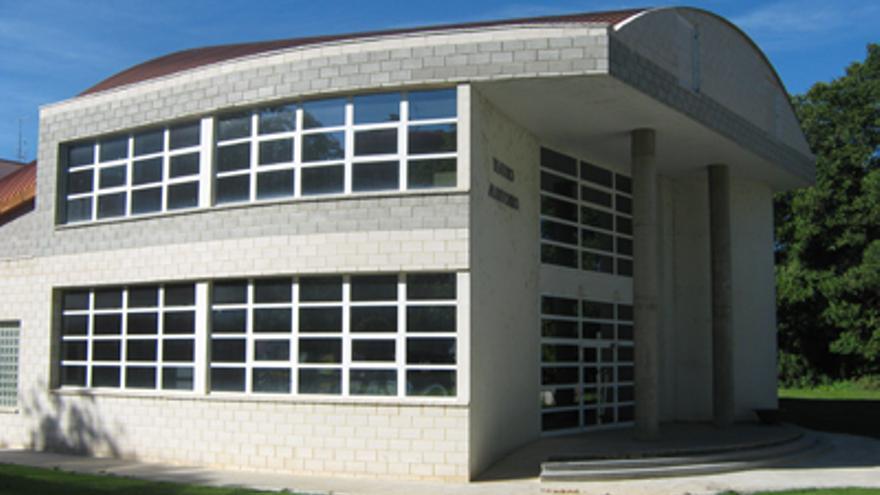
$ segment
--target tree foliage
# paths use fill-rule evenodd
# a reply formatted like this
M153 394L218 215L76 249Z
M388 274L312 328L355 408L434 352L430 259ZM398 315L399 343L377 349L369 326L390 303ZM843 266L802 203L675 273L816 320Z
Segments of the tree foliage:
M781 378L785 382L812 380L822 377L836 379L880 372L880 45L870 44L865 61L851 64L843 76L829 83L816 83L806 94L793 97L793 103L811 148L817 158L817 180L815 186L777 195L775 202L776 228L776 269Z

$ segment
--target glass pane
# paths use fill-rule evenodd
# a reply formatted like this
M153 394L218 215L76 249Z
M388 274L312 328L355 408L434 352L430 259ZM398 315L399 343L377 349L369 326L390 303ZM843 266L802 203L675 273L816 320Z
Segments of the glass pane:
M543 319L541 327L541 337L558 338L564 338L577 339L579 334L577 323L572 321L563 321Z
M199 199L199 185L195 182L189 183L170 185L168 189L168 203L167 208L170 210L197 207Z
M610 339L614 338L614 326L610 324L604 324L589 322L584 322L582 325L582 337L586 339Z
M306 394L341 394L341 371L337 369L300 369L298 374L299 380L299 393Z
M170 128L170 150L200 145L200 122L194 122L175 126Z
M166 285L164 288L164 302L165 306L191 306L195 304L195 286L192 284L183 284L181 285Z
M542 408L574 406L578 405L579 400L575 388L563 388L565 389L546 390L542 391Z
M541 346L541 359L543 363L579 363L579 347L576 345L571 345L545 344Z
M570 176L577 177L577 161L571 157L546 148L541 148L541 166Z
M300 301L307 302L338 301L342 301L342 278L337 276L324 276L322 277L301 277L299 280Z
M616 210L623 213L632 214L632 200L628 197L620 195L616 195L615 200Z
M407 378L406 389L406 395L411 396L447 396L451 397L456 395L456 380L455 371L451 370L409 370L406 374Z
M575 245L575 247L578 243L578 231L577 227L545 220L541 220L541 238L548 240Z
M259 340L255 342L254 357L255 361L288 361L290 358L290 342L287 340Z
M629 235L632 235L633 231L632 219L619 216L616 216L616 232Z
M217 140L228 140L246 137L251 135L251 114L250 112L242 114L236 114L218 117L217 122Z
M583 315L584 318L614 319L614 304L594 301L585 301L582 303Z
M617 338L621 340L633 340L633 325L618 325L618 333Z
M123 293L122 289L115 288L113 289L103 289L95 291L95 309L103 309L122 308L122 295Z
M158 334L158 315L155 313L129 313L127 316L127 333L131 335L152 334Z
M120 193L116 194L108 194L98 197L98 218L102 218L119 217L125 214L125 193Z
M406 276L407 290L407 300L454 300L456 296L456 277L455 273L439 273L435 274L410 274Z
M587 207L581 207L581 223L591 226L609 230L613 230L613 215L609 213Z
M397 297L397 287L398 279L397 275L369 275L367 276L352 276L350 281L351 287L351 301L396 301Z
M65 315L62 319L62 334L66 336L69 335L86 335L88 328L88 316L82 315L78 315L74 316L70 315Z
M541 171L540 182L541 190L559 195L566 196L575 200L578 200L578 193L576 181L564 178L557 175Z
M407 348L406 353L407 364L455 364L456 360L456 343L454 338L432 339L418 339L408 338L406 344Z
M198 153L188 153L190 154L185 154L173 156L170 159L170 177L173 178L191 175L195 175L199 173L200 165L200 157Z
M577 384L579 380L579 369L576 367L563 367L549 368L550 367L541 369L541 380L542 385L573 384Z
M421 154L451 152L456 151L457 141L457 137L456 124L436 124L419 126L413 125L409 125L408 146L408 150L409 154Z
M344 156L344 132L331 132L325 133L307 134L302 136L302 161L305 162L331 160L342 159Z
M195 311L176 312L166 312L163 316L163 334L193 334L195 331Z
M304 168L301 170L302 178L302 195L328 194L344 192L344 166L332 166L330 167L318 167Z
M61 384L67 386L86 386L86 366L61 366Z
M342 358L342 343L340 339L299 339L299 363L340 363Z
M355 133L354 154L358 156L386 154L396 154L398 141L397 136L397 128L392 129L385 129L361 131Z
M581 186L581 199L584 201L609 207L612 207L612 198L611 194L588 186Z
M194 382L194 373L192 368L184 367L163 367L162 372L162 388L168 390L192 390Z
M63 298L62 306L64 310L71 310L88 309L89 305L89 292L85 291L67 291L63 294Z
M457 116L456 99L456 88L449 89L422 91L413 91L408 94L409 110L409 120L444 118L451 118Z
M408 163L408 172L407 187L410 189L415 189L441 187L454 187L456 184L456 159L431 159L429 160L410 160Z
M118 187L126 184L127 170L126 164L121 166L118 166L100 169L99 176L99 187L102 188Z
M623 259L617 259L617 274L623 276L632 276L633 272L633 264L631 260Z
M264 165L287 162L293 162L293 140L288 138L279 140L269 141L263 141L259 143L259 164Z
M391 162L367 163L354 164L352 174L352 191L394 190L399 189L399 177L400 163L396 161Z
M66 205L66 222L74 222L86 220L90 220L92 216L92 202L91 198L79 198L81 199L69 200Z
M158 304L158 286L136 286L128 288L128 306L131 308L156 307Z
M227 146L219 146L217 149L217 168L218 172L224 172L245 169L249 168L250 164L250 142L243 143Z
M303 126L305 129L343 125L345 121L345 104L346 100L342 98L311 101L302 104L303 112Z
M257 199L268 199L282 197L289 197L294 195L294 170L281 170L277 171L259 173L257 179Z
M246 310L214 310L212 313L212 331L215 333L244 333L246 329Z
M155 130L139 134L134 135L134 156L160 152L164 147L164 130Z
M254 309L254 332L292 332L292 311L288 308L273 308L269 309Z
M617 237L617 250L618 254L630 255L631 256L633 252L632 240L619 237Z
M619 304L617 307L618 312L617 316L618 320L625 321L633 321L633 306L629 305Z
M246 357L245 352L246 345L244 339L213 339L211 342L211 362L245 362Z
M241 176L218 178L216 183L217 187L216 196L216 202L219 204L231 202L246 201L250 198L250 184L249 175L241 175Z
M247 302L247 292L248 282L245 280L232 280L228 281L218 282L213 283L212 302L215 304L234 304Z
M163 165L162 158L152 158L154 159L143 160L134 162L134 168L132 181L133 185L138 185L157 182L161 181L163 176L162 165Z
M561 430L575 428L579 427L579 413L576 409L572 411L549 412L541 414L542 422L542 431L548 431Z
M390 307L352 307L350 317L350 328L352 332L397 332L397 307L392 306Z
M615 174L616 188L619 191L627 193L632 193L632 182L631 178L619 174Z
M120 387L120 370L118 366L94 366L92 369L92 387Z
M100 153L99 151L100 161L103 162L120 159L127 158L128 154L128 136L122 136L120 137L115 137L102 140L99 145Z
M544 296L542 299L542 313L563 316L578 317L578 301L574 299Z
M400 104L400 93L384 93L382 94L362 95L354 97L354 123L358 124L388 122L394 122L399 120Z
M360 370L354 369L350 371L350 391L351 395L359 395L392 396L397 395L397 372L394 370Z
M341 332L342 328L342 308L300 308L299 313L299 332Z
M62 360L82 361L86 360L87 344L85 341L80 342L68 341L62 343Z
M158 188L154 188L141 190L136 190L132 192L132 214L146 213L160 211L162 208L162 187Z
M94 171L91 169L68 173L67 192L69 194L77 194L91 192L93 188L93 177Z
M393 340L352 340L352 361L367 361L394 362L396 353L396 342Z
M244 369L236 368L211 368L211 391L241 392L245 392L245 373Z
M128 340L126 347L126 359L129 361L155 361L157 358L157 342L154 340Z
M254 281L254 299L256 303L278 303L291 302L292 298L292 280L288 278L280 279L264 279Z
M190 362L194 361L194 340L169 340L165 339L162 344L163 362Z
M550 216L573 222L578 222L578 211L575 203L552 198L545 196L541 196L541 214L543 215Z
M258 111L258 124L259 134L265 134L294 131L296 128L296 106L292 104L287 105L262 109Z
M581 245L586 248L590 248L604 251L613 252L614 238L612 235L602 233L586 229L581 229Z
M255 392L270 393L290 393L291 389L291 369L257 368L253 370L253 378L252 389Z
M156 388L156 368L152 367L126 367L126 380L125 384L126 388L131 388L152 389Z
M112 341L101 340L101 341L92 341L92 348L91 359L94 361L118 361L121 357L121 344L119 340L110 340Z
M612 186L612 172L603 168L591 164L586 162L581 162L581 178L587 181L591 182L611 188Z
M71 145L68 149L68 167L73 167L91 164L94 164L94 143L92 142Z
M411 333L434 332L456 332L456 308L453 306L411 306L407 308L407 332Z

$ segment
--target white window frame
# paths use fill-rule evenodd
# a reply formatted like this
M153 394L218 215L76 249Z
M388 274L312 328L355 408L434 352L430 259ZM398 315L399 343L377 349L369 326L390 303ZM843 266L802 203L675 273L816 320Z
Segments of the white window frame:
M20 321L0 321L0 409L15 410L18 406L20 339L21 325Z

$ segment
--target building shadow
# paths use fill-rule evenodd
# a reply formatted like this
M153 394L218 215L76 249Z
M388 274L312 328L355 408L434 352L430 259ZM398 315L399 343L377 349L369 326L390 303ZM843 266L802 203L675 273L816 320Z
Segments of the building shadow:
M781 415L783 421L814 430L864 436L880 439L880 401L872 400L835 400L813 399L780 399L779 404Z

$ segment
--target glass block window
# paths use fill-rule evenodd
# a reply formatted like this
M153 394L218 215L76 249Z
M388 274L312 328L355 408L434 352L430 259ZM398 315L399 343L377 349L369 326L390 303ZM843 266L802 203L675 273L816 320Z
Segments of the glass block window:
M63 223L72 223L165 212L199 206L199 176L201 164L201 123L194 121L70 144L63 147L63 181L60 189L63 193Z
M20 325L16 322L0 322L0 407L15 408L18 404L18 371L19 343Z
M543 296L541 302L541 376L542 432L567 432L619 425L630 425L634 419L634 360L632 306L628 304L550 296Z
M156 390L194 390L197 312L196 284L191 283L169 285L152 285L65 290L61 294L60 355L60 383L62 387Z
M632 202L631 179L626 176L542 147L540 160L541 242L541 262L547 264L632 277Z
M370 396L456 396L457 332L456 312L457 302L456 276L453 272L428 274L330 275L214 281L211 292L210 391L267 394Z
M455 186L457 169L457 124L456 91L452 89L372 94L290 103L221 115L216 118L216 171L214 179L214 197L217 204L336 194L353 194L377 191L397 191Z

